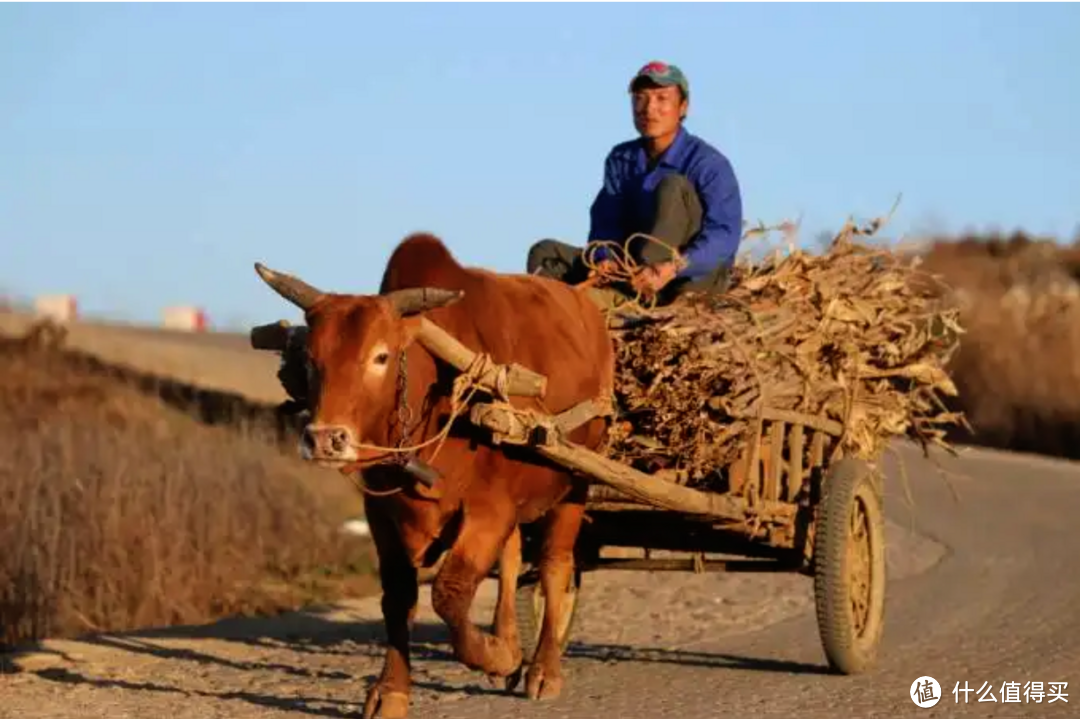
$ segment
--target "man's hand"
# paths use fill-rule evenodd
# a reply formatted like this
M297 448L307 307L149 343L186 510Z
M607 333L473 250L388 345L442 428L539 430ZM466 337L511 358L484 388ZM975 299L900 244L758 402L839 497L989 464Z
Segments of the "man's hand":
M588 276L589 279L600 284L611 281L610 274L618 269L616 262L611 259L604 259L597 264L594 268L589 271Z
M616 264L614 260L610 259L604 259L597 264L590 274L593 275L605 275L616 269Z
M675 278L679 270L678 266L673 260L648 266L637 273L631 282L634 289L644 295L649 296L656 294Z

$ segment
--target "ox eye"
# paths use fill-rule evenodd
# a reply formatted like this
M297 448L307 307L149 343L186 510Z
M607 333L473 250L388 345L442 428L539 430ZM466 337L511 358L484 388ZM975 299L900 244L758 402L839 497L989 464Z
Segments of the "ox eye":
M385 365L389 362L390 353L387 351L382 351L377 354L374 358L374 363L378 365Z

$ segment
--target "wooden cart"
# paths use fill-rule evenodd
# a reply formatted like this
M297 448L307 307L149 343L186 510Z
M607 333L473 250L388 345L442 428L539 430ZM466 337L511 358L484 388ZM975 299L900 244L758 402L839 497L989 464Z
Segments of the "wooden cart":
M843 428L835 421L766 410L759 423L758 442L749 445L740 459L719 470L729 483L724 493L700 491L678 484L673 478L647 474L566 441L552 419L519 412L505 405L476 404L471 411L472 422L489 430L495 442L523 445L593 480L576 554L576 568L565 600L570 608L559 641L564 650L569 641L583 573L595 569L662 571L789 571L812 576L820 636L830 667L847 675L862 672L873 664L883 625L885 561L881 478L863 461L839 456L829 461ZM529 526L522 527L525 570L519 581L517 612L525 659L533 656L544 606L534 566L538 546ZM644 558L602 558L605 547L644 549ZM655 549L691 554L687 559L652 558L647 555ZM707 559L706 554L736 555L739 559Z
M866 463L837 452L844 426L830 419L765 408L756 418L756 442L749 443L739 460L718 469L727 482L725 492L702 491L682 485L673 477L645 473L570 442L565 438L573 428L595 415L586 404L553 417L517 409L502 401L473 403L467 416L473 424L488 431L494 443L524 446L592 480L585 521L576 548L575 571L565 599L570 608L559 639L562 649L569 643L583 574L593 569L798 572L812 578L820 636L830 668L845 674L861 673L873 665L882 631L886 580L881 476ZM533 527L522 526L523 568L516 599L519 629L526 661L534 654L544 607L535 567L537 544ZM542 395L545 378L515 364L505 368L489 363L474 381L494 397L496 383L509 388L510 395ZM477 355L426 319L418 338L428 350L462 371L475 371ZM644 558L603 558L606 547L644 549ZM253 330L252 345L262 349L281 349L282 340L257 337L271 328ZM691 554L689 559L652 558L647 555L655 549ZM705 554L735 555L738 559L708 559Z

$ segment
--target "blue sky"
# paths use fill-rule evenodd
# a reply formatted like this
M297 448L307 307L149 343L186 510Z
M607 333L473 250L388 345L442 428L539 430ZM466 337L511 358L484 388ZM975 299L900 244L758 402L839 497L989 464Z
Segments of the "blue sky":
M581 241L607 150L633 135L625 84L638 66L655 57L679 64L689 76L693 99L687 127L728 154L740 179L747 220L773 222L802 215L804 240L855 217L879 215L904 193L891 233L1020 228L1070 239L1080 224L1080 49L1080 9L1075 5L995 4L486 4L294 4L0 5L0 288L26 296L49 292L75 292L85 313L154 322L164 305L200 303L219 324L297 317L252 271L256 259L298 274L328 290L374 292L389 251L406 234L417 229L439 233L463 261L500 270L522 270L530 242L546 236Z

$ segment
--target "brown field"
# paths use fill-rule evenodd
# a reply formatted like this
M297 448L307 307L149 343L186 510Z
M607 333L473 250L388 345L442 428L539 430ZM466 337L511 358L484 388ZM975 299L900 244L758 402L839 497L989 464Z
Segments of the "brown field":
M1004 449L1080 459L1080 285L1080 240L1066 246L1018 233L1010 236L963 237L955 241L936 243L926 254L926 270L941 274L952 287L962 308L962 321L968 331L949 369L960 392L960 406L966 413L976 435L957 435L956 440Z
M0 341L0 517L0 645L17 645L41 638L210 621L227 615L277 612L328 599L372 591L370 548L337 532L340 522L361 506L342 478L315 470L294 457L288 430L265 408L236 402L236 397L203 391L103 364L90 356L8 339Z
M373 590L368 546L336 533L341 520L361 513L359 498L341 477L306 466L296 458L289 429L278 422L272 408L285 397L275 379L276 357L248 349L244 336L197 336L78 323L69 328L65 351L35 349L8 340L0 344L0 536L5 551L0 557L0 645L94 631L210 621L231 614L266 613ZM926 269L944 276L961 304L967 333L950 369L976 436L956 435L955 441L1080 459L1080 243L1064 247L1018 235L937 242L926 254ZM19 336L30 326L30 317L0 311L0 335Z

